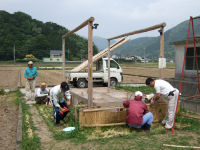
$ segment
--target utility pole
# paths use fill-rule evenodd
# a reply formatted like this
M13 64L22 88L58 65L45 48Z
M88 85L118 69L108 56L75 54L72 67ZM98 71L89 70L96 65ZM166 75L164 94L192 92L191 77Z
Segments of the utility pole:
M146 51L144 47L144 65L146 62Z
M15 45L14 43L13 53L14 57L13 55L14 61L14 65L16 63L15 58Z

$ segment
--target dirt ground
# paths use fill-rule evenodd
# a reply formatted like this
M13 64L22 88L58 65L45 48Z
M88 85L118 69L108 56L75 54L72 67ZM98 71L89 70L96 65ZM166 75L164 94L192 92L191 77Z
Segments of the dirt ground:
M41 148L45 150L56 150L54 149L63 150L73 150L71 149L81 150L84 145L89 149L93 149L94 148L92 144L85 144L78 145L70 142L70 140L61 141L55 140L52 134L52 132L50 132L48 127L45 123L42 117L42 116L39 115L38 111L34 106L30 106L30 111L32 115L33 121L34 124L36 128L37 128L35 132L38 136L40 139L41 144Z
M18 107L13 103L13 99L14 99L13 95L8 96L6 95L2 96L0 96L0 149L3 150L12 150L16 149L16 135L17 129L18 117Z
M0 67L0 88L3 88L16 89L18 84L18 79L20 68L16 68L12 67L14 68L6 67Z
M16 89L19 83L23 88L25 85L25 83L26 81L24 77L24 73L25 67L12 67L0 66L0 88L7 88ZM123 67L123 74L130 74L131 75L127 75L123 75L123 83L144 83L146 78L147 77L130 76L132 75L131 74L136 75L150 76L153 77L159 77L160 73L159 69L155 67ZM46 82L48 86L51 86L59 84L62 80L62 70L38 70L38 72L39 76L38 76L36 81L36 85L39 86L41 82ZM175 73L174 74L175 69L171 69L167 68L169 69L164 69L163 74L164 77L167 78L173 78Z
M123 67L122 70L123 70L123 74L128 74L139 75L153 77L158 77L159 79L160 74L160 70L158 68L154 67ZM145 83L146 77L142 77L134 76L124 75L124 79L123 83ZM175 73L175 69L169 69L167 68L163 70L163 77L166 78L174 78Z

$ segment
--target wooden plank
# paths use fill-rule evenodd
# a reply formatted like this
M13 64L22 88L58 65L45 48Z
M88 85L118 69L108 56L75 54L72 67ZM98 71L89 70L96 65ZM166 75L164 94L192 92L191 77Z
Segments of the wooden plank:
M107 89L109 93L110 91L110 40L108 40L108 88Z
M85 112L89 112L102 111L116 109L126 109L123 107L118 107L112 106L114 107L104 107L100 108L88 109L84 109L81 111Z
M94 21L94 17L91 17L85 21L80 25L74 29L67 33L62 36L62 38L65 38L70 35L84 27L88 25L88 22L93 22Z
M117 123L103 124L85 124L84 127L100 127L113 126L117 126L126 125L126 122L119 122L121 123Z
M115 49L129 41L131 39L122 39L124 40L119 40L121 41L117 42L111 46L110 51L116 50ZM88 60L86 60L86 61L79 65L70 71L73 72L78 72L87 67L88 65ZM108 48L105 49L99 53L94 56L93 57L93 62L94 62L105 56L108 52Z
M75 123L77 123L77 106L75 104L74 109L74 111Z
M182 116L194 119L200 120L200 116L196 116L184 113L182 113L181 116Z
M157 29L163 27L167 26L166 25L166 23L163 23L159 24L146 28L138 30L123 34L113 37L107 39L110 40L111 40L124 37L132 35L141 33L146 32Z
M159 30L161 30L160 41L160 58L164 58L164 27L160 27L162 28ZM163 68L160 68L160 79L164 78L163 77Z
M196 146L187 146L175 145L163 144L163 146L168 147L180 148L184 148L195 149L200 149L200 147Z
M89 107L93 106L93 68L92 70L93 66L93 42L92 44L93 38L92 40L93 34L93 28L92 30L93 25L93 21L89 21L91 22L88 22L88 107L91 108Z

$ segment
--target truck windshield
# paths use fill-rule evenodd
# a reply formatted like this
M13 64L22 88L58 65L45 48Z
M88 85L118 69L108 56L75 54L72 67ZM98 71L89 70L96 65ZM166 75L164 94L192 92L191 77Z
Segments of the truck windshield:
M115 68L119 69L119 67L117 63L115 61L111 60L110 61L110 68ZM106 66L108 69L108 61L106 59Z

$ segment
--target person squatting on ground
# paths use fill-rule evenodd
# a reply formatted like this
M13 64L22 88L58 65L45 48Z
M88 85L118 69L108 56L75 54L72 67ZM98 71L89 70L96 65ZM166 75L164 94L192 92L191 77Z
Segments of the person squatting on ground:
M61 85L58 85L54 87L50 90L50 99L53 105L54 114L53 112L54 117L56 120L56 124L58 125L60 124L60 120L63 120L66 116L69 111L69 108L68 107L70 104L71 97L68 84L66 82L62 82Z
M34 100L35 96L35 86L36 78L38 75L38 73L36 67L33 67L33 62L31 61L28 62L28 67L26 67L24 74L25 79L26 77L26 83L25 87L26 93L26 100Z
M152 113L148 111L148 109L146 105L142 100L142 96L143 96L142 92L138 91L136 92L135 93L135 98L132 100L127 100L123 102L123 104L125 108L129 108L128 110L128 114L126 120L129 127L133 128L137 128L137 129L142 127L144 128L146 132L150 132L150 128L152 124L153 119L153 115Z
M179 92L178 89L174 88L171 84L166 81L162 80L155 80L151 78L147 78L146 81L146 85L151 86L149 87L154 87L155 91L156 89L156 94L151 103L152 104L159 99L162 95L166 98L168 99L168 104L166 113L165 117L162 122L163 125L165 125L165 128L171 130L173 128L174 118L175 116L177 103L178 97Z
M49 91L46 86L46 83L43 82L43 84L42 82L40 87L36 92L35 98L36 104L44 104L49 105L49 96L48 98L49 94Z

